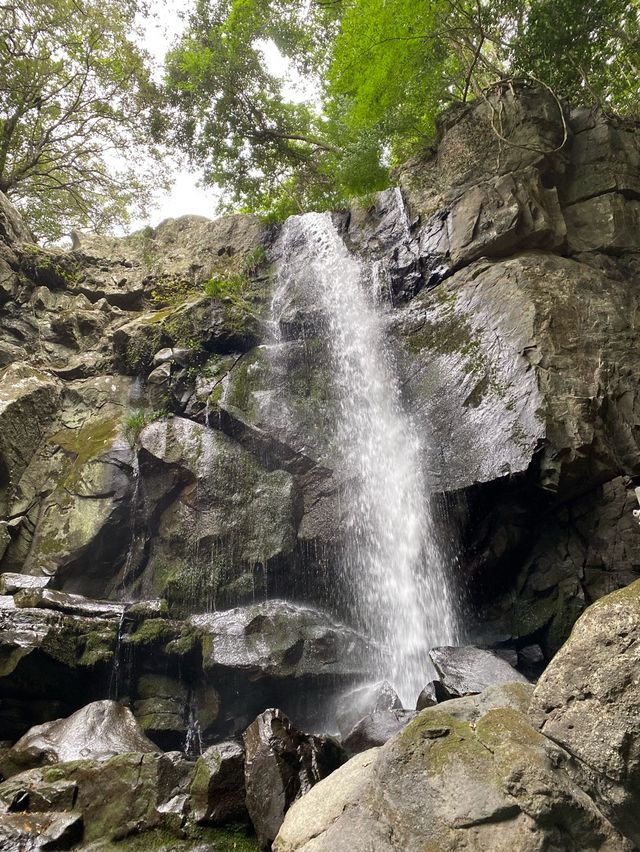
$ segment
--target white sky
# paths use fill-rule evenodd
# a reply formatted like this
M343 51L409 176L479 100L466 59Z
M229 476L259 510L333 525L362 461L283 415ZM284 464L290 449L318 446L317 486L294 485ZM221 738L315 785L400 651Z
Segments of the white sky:
M176 161L173 172L175 176L173 186L169 193L157 196L158 206L152 210L147 220L134 220L129 228L136 230L149 224L154 226L166 218L192 214L214 217L216 202L220 194L215 188L204 188L197 185L200 176L198 172L192 172L179 167ZM166 53L185 27L185 13L191 6L190 0L177 0L169 5L166 0L150 0L151 15L140 21L145 34L143 45L155 59L158 77ZM265 57L269 72L288 79L284 92L291 101L299 101L310 95L304 90L298 76L272 42L262 41L258 44Z

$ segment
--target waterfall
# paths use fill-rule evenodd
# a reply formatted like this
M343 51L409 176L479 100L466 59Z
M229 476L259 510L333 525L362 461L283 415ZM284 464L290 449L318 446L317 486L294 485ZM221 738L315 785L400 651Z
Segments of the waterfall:
M341 569L350 597L353 621L372 637L374 674L391 680L406 706L412 706L431 670L427 654L434 645L455 643L456 633L453 596L438 543L431 511L425 472L428 436L418 434L401 402L400 385L386 331L387 310L376 295L375 272L350 254L333 225L329 214L309 214L290 218L283 228L282 258L274 301L275 320L292 296L320 319L320 335L325 335L332 362L332 380L337 401L334 439L345 489L346 544Z

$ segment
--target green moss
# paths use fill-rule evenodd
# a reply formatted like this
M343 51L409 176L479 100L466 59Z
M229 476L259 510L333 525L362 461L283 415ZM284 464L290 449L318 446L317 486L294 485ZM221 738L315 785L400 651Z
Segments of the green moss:
M131 412L124 422L125 435L131 447L134 447L143 428L150 423L154 422L168 415L165 409L161 409L150 411L146 411L139 409L139 410Z
M115 436L119 423L119 418L109 418L102 420L92 420L78 429L66 429L57 433L52 437L51 442L55 443L68 453L75 455L75 466L80 468L97 456L111 445Z
M123 641L127 642L134 645L145 645L158 644L169 641L175 638L176 634L176 628L175 624L165 619L160 618L146 619L133 633L123 637Z
M434 708L423 712L399 734L403 747L411 751L428 748L428 757L423 761L428 775L440 775L447 771L451 762L462 764L469 773L479 772L487 781L492 774L492 757L478 741L469 723L461 721L446 713Z
M177 834L167 828L159 828L133 835L119 841L114 841L99 848L105 852L156 852L172 850L187 852L195 847L208 849L212 852L259 852L260 848L256 840L249 832L248 827L231 825L220 828L206 827L189 825L184 833Z
M635 605L636 607L640 607L640 580L636 580L630 584L607 595L594 602L589 608L588 613L591 614L615 604Z
M198 646L200 642L200 634L196 631L187 627L183 627L181 636L171 641L166 645L165 651L168 655L185 657L194 651Z
M243 272L248 276L254 276L266 260L266 251L264 245L259 244L247 254L243 262Z
M78 263L73 254L57 252L53 250L44 249L34 244L22 244L19 249L21 263L27 274L31 278L37 283L50 287L69 287L78 283L82 278Z
M151 293L151 298L154 303L161 306L176 306L193 297L198 291L196 284L192 281L186 281L178 275L173 275L169 273L164 273L158 277L154 288Z
M100 624L98 629L87 629L86 625L71 619L65 619L61 626L54 631L49 631L42 645L42 650L50 657L72 669L78 666L90 667L100 663L107 663L112 660L117 636L117 628L115 624Z

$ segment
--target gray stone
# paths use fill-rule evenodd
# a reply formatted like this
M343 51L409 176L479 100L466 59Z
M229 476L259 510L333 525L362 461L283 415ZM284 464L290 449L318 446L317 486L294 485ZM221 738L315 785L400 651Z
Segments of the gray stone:
M380 682L359 687L340 696L336 706L336 719L339 731L343 739L351 731L357 722L369 714L381 711L401 709L401 702L392 686L386 681Z
M640 716L638 712L638 672L640 668L640 648L637 637L640 626L640 580L601 599L586 610L574 627L568 640L551 662L539 680L531 702L530 719L540 731L570 752L579 765L578 778L617 827L637 845L640 841Z
M60 385L55 379L43 372L23 363L13 363L0 372L0 464L5 471L0 488L0 510L4 514L21 476L26 469L35 451L56 415L60 397Z
M313 675L329 678L340 676L358 676L367 672L367 645L363 636L316 609L298 606L284 601L274 600L263 603L220 612L191 616L187 622L205 634L203 667L207 670L226 668L249 673L253 678L269 676L280 678Z
M0 239L7 244L18 242L34 243L35 239L18 212L10 202L5 194L0 192Z
M77 843L82 837L82 816L77 813L52 813L0 814L0 849L7 852L32 852L32 850L61 850L75 848Z
M569 248L574 252L599 251L611 252L636 251L640 248L640 202L626 197L619 193L609 193L577 202L564 209Z
M255 456L221 433L183 418L174 417L149 424L140 434L140 466L146 497L144 508L148 521L140 523L140 529L153 531L141 585L147 595L163 595L178 613L189 613L211 607L232 606L264 594L266 579L277 580L269 573L274 565L283 573L291 566L295 544L295 491L292 476L283 470L265 470Z
M493 652L476 648L472 646L452 647L443 646L431 649L429 655L437 671L443 688L452 698L472 693L479 693L488 687L497 684L519 681L527 684L527 679L500 657Z
M95 600L79 595L71 594L35 585L20 589L14 596L16 606L22 608L43 608L71 614L98 618L105 617L113 618L121 616L125 612L126 606L119 603Z
M10 573L0 574L0 595L12 595L21 590L26 589L30 590L37 589L42 589L49 585L51 578L50 576L38 576Z
M189 791L193 817L198 823L211 824L219 824L248 819L245 797L244 750L241 744L233 739L214 745L207 749L197 761Z
M344 754L335 741L302 733L296 729L280 710L265 710L249 727L244 734L245 760L246 805L257 835L260 846L267 849L276 836L286 813L295 800L311 789L314 784L334 771L344 760Z
M355 754L376 747L381 746L409 724L416 717L416 711L411 711L399 709L389 709L372 712L358 721L343 740L344 747L349 754Z
M418 697L415 710L420 711L428 707L435 706L438 702L436 683L435 681L431 681L423 688Z

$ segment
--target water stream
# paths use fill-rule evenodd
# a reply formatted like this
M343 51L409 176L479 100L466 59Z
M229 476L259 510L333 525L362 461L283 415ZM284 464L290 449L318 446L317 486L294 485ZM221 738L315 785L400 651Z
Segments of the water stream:
M332 362L331 379L337 401L334 440L345 485L346 544L340 571L350 594L352 620L372 637L373 673L392 682L406 706L411 707L429 675L428 649L434 645L455 643L457 631L453 596L431 513L426 472L429 451L428 436L417 432L401 401L400 383L386 331L388 313L373 271L348 251L327 214L308 214L289 219L284 227L279 280L274 299L275 320L293 291L306 310L321 317L321 334L326 336Z

